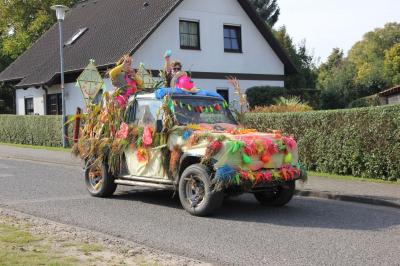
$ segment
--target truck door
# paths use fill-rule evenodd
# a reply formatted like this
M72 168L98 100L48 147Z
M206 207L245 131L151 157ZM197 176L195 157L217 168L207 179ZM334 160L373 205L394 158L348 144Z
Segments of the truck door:
M162 147L156 147L144 148L147 155L148 160L144 162L138 159L138 147L129 147L125 152L127 167L130 175L144 177L168 179L168 175L163 166L163 158ZM161 119L161 115L160 111L162 102L155 99L137 99L135 103L131 106L131 110L128 111L128 124L141 128L150 127L155 131L156 123L157 119Z

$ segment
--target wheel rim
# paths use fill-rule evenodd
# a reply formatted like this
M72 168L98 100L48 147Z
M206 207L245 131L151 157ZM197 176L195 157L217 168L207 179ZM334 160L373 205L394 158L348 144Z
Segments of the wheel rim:
M186 197L192 207L197 207L201 205L204 201L205 193L205 187L204 183L200 178L195 175L191 175L187 178L186 183Z
M101 188L104 181L101 166L97 165L91 165L88 172L88 182L89 190L95 193L99 192Z

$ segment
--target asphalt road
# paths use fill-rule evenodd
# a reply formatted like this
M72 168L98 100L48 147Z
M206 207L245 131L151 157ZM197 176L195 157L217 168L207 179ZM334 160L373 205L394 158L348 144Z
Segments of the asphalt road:
M280 209L261 207L250 195L228 200L217 215L208 219L190 216L181 207L178 199L168 192L130 188L119 189L114 197L109 199L99 199L90 197L84 188L83 172L79 167L0 158L0 205L9 208L63 223L75 225L125 238L150 247L201 260L218 264L267 265L400 265L400 211L396 209L336 201L299 197L295 197L289 205Z

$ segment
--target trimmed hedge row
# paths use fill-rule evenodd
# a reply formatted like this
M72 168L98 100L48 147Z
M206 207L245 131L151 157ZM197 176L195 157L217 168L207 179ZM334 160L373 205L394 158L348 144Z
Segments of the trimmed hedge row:
M7 143L22 144L42 146L58 147L62 147L61 138L61 116L27 116L5 115L0 115L0 142ZM71 126L68 130L71 131Z
M295 136L298 141L300 160L307 165L307 169L331 173L392 180L400 177L400 105L395 106L375 107L341 110L325 111L317 111L302 113L286 113L282 114L252 113L246 115L246 126L263 131L270 129L279 129Z

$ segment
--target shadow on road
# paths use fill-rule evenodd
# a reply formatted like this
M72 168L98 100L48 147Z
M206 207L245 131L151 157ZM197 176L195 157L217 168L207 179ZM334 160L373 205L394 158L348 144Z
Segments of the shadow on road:
M157 205L178 209L182 209L177 192L176 193L169 191L162 190L146 189L132 189L128 190L119 191L111 198L116 200L139 201L145 203Z
M362 204L357 204L339 201L300 197L295 197L287 206L279 208L266 207L262 206L254 199L252 195L248 194L239 197L227 199L214 216L206 218L192 217L190 219L213 219L242 222L272 224L291 227L344 229L347 230L378 230L398 225L400 225L400 213L397 209L383 208ZM134 190L124 191L113 197L113 199L131 201L140 201L147 204L152 204L180 210L182 210L182 215L188 215L181 206L178 196L172 192L159 190Z

